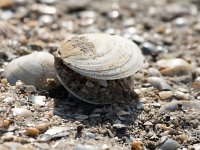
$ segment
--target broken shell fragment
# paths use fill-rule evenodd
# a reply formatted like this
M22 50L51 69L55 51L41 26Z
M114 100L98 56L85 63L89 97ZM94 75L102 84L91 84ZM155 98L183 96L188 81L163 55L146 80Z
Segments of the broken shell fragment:
M49 84L47 84L49 79L53 79L55 82L55 83L59 84L59 82L56 76L56 74L54 70L54 56L46 52L34 52L34 53L24 56L23 56L12 61L8 64L5 70L5 75L8 80L11 84L15 84L18 80L20 80L26 84L31 85L33 85L38 88L41 89L49 88Z
M143 65L144 58L140 50L136 44L129 40L119 36L114 35L102 34L82 34L84 35L75 36L62 42L55 55L55 68L57 72L58 77L67 90L80 99L90 103L99 104L108 104L113 102L113 100L120 99L125 99L124 95L125 91L129 91L130 76L131 76L144 66Z

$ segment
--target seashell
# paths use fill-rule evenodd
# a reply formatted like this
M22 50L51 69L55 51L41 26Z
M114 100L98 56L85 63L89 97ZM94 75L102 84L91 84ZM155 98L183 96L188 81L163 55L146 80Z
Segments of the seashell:
M129 83L131 83L131 76L140 69L143 65L144 58L140 50L136 44L129 40L116 35L98 34L82 34L84 35L75 36L69 39L62 42L55 55L55 69L57 72L58 77L67 90L69 91L77 97L87 102L97 104L107 104L111 103L115 100L119 99L118 100L126 98L124 95L125 91L129 91Z
M20 80L26 84L31 85L33 85L38 88L41 89L49 88L50 85L50 88L52 83L49 83L50 79L52 79L54 80L50 82L55 82L55 84L59 84L56 74L54 70L54 56L46 52L34 52L34 53L24 56L23 56L12 61L8 64L5 70L5 75L8 80L11 84L15 84L18 80Z
M173 58L171 59L163 59L158 61L157 64L160 68L160 71L162 75L170 76L181 75L179 76L184 75L191 73L192 68L190 64L184 60L179 58Z

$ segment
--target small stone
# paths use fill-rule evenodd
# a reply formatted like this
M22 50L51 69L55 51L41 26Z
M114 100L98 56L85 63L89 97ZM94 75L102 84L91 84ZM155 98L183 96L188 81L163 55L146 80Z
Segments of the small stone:
M1 79L1 83L5 84L9 83L8 82L6 78L2 78L4 79Z
M128 127L126 125L122 124L113 124L113 127L116 129L120 129L118 130L122 129L126 129Z
M178 99L181 100L189 100L190 98L190 94L181 92L182 91L178 91L174 92L174 96Z
M13 97L8 97L4 99L3 102L9 104L7 105L12 105L15 100Z
M39 130L36 128L26 128L25 134L28 136L36 138L34 137L37 137L39 134Z
M192 88L195 90L200 90L200 81L196 81L192 83Z
M158 113L158 114L162 114L166 112L167 111L183 110L187 110L196 109L194 110L199 111L200 109L200 102L198 101L186 101L182 100L184 101L173 101L166 104L161 107Z
M157 149L168 150L177 150L180 146L180 144L176 141L172 139L168 139L164 141Z
M141 141L133 141L131 144L131 150L146 150L146 149Z
M88 116L86 115L77 115L76 114L75 119L80 120L84 120L88 119Z
M30 85L25 85L26 91L30 94L35 94L37 91L35 87L36 86Z
M93 139L93 141L96 137L94 133L86 133L86 137L89 139Z
M38 12L42 14L51 15L56 14L57 13L57 9L55 7L46 5L44 4L45 5L40 5L36 4L32 6L32 10Z
M143 124L146 126L153 126L153 124L149 121L147 121Z
M137 101L136 108L136 109L141 110L143 107L143 103L139 101L138 103Z
M149 75L155 77L161 77L161 74L158 69L154 68L149 68L148 72L149 70Z
M165 80L159 77L149 77L148 76L147 81L152 84L152 86L156 88L161 91L167 91L172 90L172 87L168 84L165 82Z
M52 136L56 134L61 133L70 129L66 127L59 127L55 126L47 130L44 134L48 135L52 135Z
M42 25L51 25L54 21L53 17L49 15L42 15L39 19L39 23Z
M130 113L126 111L122 110L120 110L117 114L119 117L124 116L130 115Z
M114 10L107 13L108 18L113 19L115 19L119 17L120 16L120 12L118 10Z
M49 4L53 4L58 1L56 0L38 0L42 3Z
M37 96L32 95L30 96L29 97L30 102L31 101L36 105L41 106L45 106L46 102L45 104L46 98L45 96L39 96L35 95Z
M30 150L34 149L33 146L29 145L25 145L18 142L6 142L1 145L6 147L3 148L1 146L0 149L2 148L2 150L12 150L10 149L15 150ZM21 142L23 142L22 140Z
M101 150L111 150L111 149L107 144L103 144L101 148Z
M4 10L6 11L2 11L1 14L0 18L3 20L8 20L12 18L13 18L14 14L13 11L9 10Z
M123 26L126 27L132 26L135 25L135 19L133 18L128 18L123 21Z
M158 52L155 45L149 42L144 42L146 43L143 43L141 47L142 49L143 54L146 55L156 55Z
M34 41L36 42L32 42L28 44L28 46L31 50L35 50L40 51L45 47L45 43L44 43L41 41Z
M156 108L160 108L161 106L161 104L159 103L153 103L152 106L154 106Z
M139 35L135 34L133 36L132 35L130 39L132 40L137 44L141 44L145 41L143 37Z
M13 108L12 111L14 116L19 116L24 118L28 118L28 117L32 116L32 112L30 110L23 108Z
M0 3L0 8L7 8L11 7L14 3L13 4L13 0L1 0Z
M87 145L79 144L75 146L74 146L73 150L97 150L97 147L94 145Z
M176 26L180 27L185 26L187 22L185 18L180 17L176 19L175 22Z
M192 69L190 64L184 60L179 58L173 58L169 59L162 59L158 61L157 60L157 64L160 69L160 71L162 75L171 76L179 75L179 76L183 75L187 75L187 74L191 73L191 69Z
M173 96L173 92L171 91L162 91L160 92L159 93L159 97L162 99L160 100L165 100L171 98Z

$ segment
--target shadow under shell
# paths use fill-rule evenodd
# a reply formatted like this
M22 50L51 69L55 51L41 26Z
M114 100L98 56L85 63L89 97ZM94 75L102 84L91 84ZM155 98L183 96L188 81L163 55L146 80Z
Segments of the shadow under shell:
M132 82L130 77L125 78L116 80L107 80L107 86L102 86L104 85L100 84L99 80L88 77L83 76L67 67L67 66L63 64L61 59L56 58L55 61L55 69L57 72L58 77L61 82L66 89L75 96L80 99L86 102L94 104L110 104L116 102L124 101L128 100L132 100L134 96L133 91L132 93L129 86Z

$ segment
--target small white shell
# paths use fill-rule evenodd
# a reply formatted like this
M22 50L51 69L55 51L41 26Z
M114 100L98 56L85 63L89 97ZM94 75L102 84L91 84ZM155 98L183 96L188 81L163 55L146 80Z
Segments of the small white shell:
M15 84L18 80L20 80L26 84L34 85L40 89L45 88L49 85L47 85L47 80L50 79L54 79L57 84L58 82L58 81L54 68L54 56L46 52L34 52L34 53L20 57L10 62L6 67L5 71L5 75L8 80L11 84Z
M141 68L143 64L144 58L140 50L136 44L129 40L116 35L100 34L82 34L84 35L75 36L71 38L66 41L64 41L58 49L56 56L61 58L63 63L70 68L76 72L82 75L93 78L97 79L110 80L119 79L131 76Z

